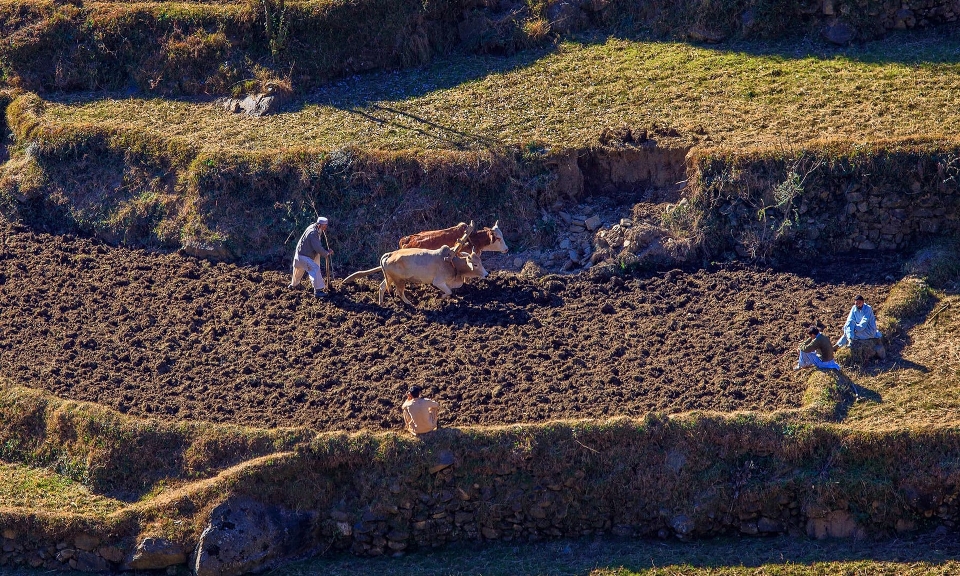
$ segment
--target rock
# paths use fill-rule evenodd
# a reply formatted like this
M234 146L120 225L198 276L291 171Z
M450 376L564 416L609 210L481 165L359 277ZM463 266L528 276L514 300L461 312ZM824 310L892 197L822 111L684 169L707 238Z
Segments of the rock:
M619 223L619 225L623 228L629 228L633 226L633 220L628 218L622 218Z
M353 532L351 524L348 522L341 522L336 523L337 530L342 536L346 537L350 537Z
M120 549L114 546L100 546L96 552L103 558L113 563L119 563L123 561L124 555Z
M559 248L563 250L569 250L571 247L571 243L569 238L564 238L559 244Z
M484 538L491 540L495 540L500 538L500 531L494 528L485 526L481 528L481 533Z
M209 524L202 533L196 551L194 569L196 576L237 576L267 568L271 563L304 551L310 543L311 514L294 512L274 506L267 506L246 498L230 499L213 510Z
M267 93L248 95L242 99L228 98L221 98L216 101L223 109L231 113L242 113L251 117L261 117L279 112L283 98L283 94L275 89L273 86L267 85Z
M739 529L740 533L748 535L755 535L759 533L758 524L754 522L741 522Z
M861 365L875 359L882 360L886 358L886 351L881 338L876 339L856 340L852 341L850 347L850 360Z
M913 28L916 24L916 18L912 10L904 8L897 11L894 18L894 27L897 29L902 29Z
M856 31L850 24L838 21L824 27L821 32L824 39L834 44L844 46L848 45L856 36Z
M92 551L100 544L100 538L96 536L84 533L77 536L74 540L74 545L78 550L87 551Z
M726 35L720 31L712 30L702 25L696 25L689 29L687 34L689 38L695 41L709 43L720 43L726 39Z
M180 545L163 538L148 537L143 539L137 546L124 565L124 569L139 570L147 570L160 569L186 562L186 553Z
M695 522L687 516L682 514L672 518L669 524L676 534L683 536L691 534L695 527Z
M66 562L73 558L76 552L75 550L67 548L69 549L64 549L58 552L55 557L60 563Z
M516 268L520 268L524 265L524 261L521 257L516 257L513 261L513 266Z
M757 528L760 533L777 533L782 531L783 527L779 521L765 517L761 517L757 522Z
M586 229L592 232L600 228L601 224L601 220L598 216L594 215L587 219L584 223Z
M110 570L110 566L108 562L93 552L79 550L70 562L71 566L76 562L75 569L80 571L89 572L102 572Z
M2 530L2 537L9 540L16 540L19 535L16 531L10 528L6 528Z
M878 247L875 243L869 240L864 240L857 244L857 249L868 251L874 250Z
M898 533L902 533L911 532L916 529L916 525L914 521L907 519L902 518L897 520L895 528Z
M202 258L216 260L227 260L231 256L229 250L221 243L194 241L189 240L183 243L182 248L186 253L198 258Z
M455 456L450 450L442 450L437 456L435 464L429 468L429 473L434 474L451 466L455 463Z

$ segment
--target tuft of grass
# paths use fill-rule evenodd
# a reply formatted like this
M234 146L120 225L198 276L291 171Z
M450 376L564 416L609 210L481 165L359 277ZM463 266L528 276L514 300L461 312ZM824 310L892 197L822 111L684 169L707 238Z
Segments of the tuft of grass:
M799 49L795 43L758 42L711 48L678 43L599 38L563 42L551 51L533 50L506 57L466 56L440 61L424 69L352 77L327 86L287 107L292 111L258 121L225 113L206 103L138 98L105 98L89 95L68 97L48 106L47 118L58 123L136 129L198 143L205 148L240 150L280 150L299 147L334 149L348 145L382 149L478 149L534 141L565 147L593 146L605 126L668 126L706 146L780 146L826 138L869 139L958 133L960 117L954 102L960 87L960 40L931 35L893 36L844 50ZM905 51L904 44L916 49L915 54Z

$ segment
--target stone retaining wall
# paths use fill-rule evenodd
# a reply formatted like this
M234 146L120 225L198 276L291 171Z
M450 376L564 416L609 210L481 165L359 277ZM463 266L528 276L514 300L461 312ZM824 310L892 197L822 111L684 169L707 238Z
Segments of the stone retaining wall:
M695 415L674 420L652 415L641 421L621 419L603 423L557 423L486 430L443 429L420 439L392 434L324 435L293 457L245 472L232 481L224 501L208 515L206 529L183 532L178 542L153 537L141 527L34 531L11 524L0 514L1 564L80 570L159 568L186 563L199 574L244 573L295 557L332 548L370 556L401 554L450 542L523 541L604 534L689 539L725 534L755 535L784 533L815 538L886 537L918 529L956 530L960 512L960 440L955 431L862 432L821 424L806 424L788 415L781 421L745 416L727 417ZM211 508L184 501L164 514L166 522L195 522L177 518L178 510Z
M795 256L815 259L837 251L888 251L909 249L934 237L960 232L960 149L955 141L925 142L904 142L870 146L852 146L843 150L817 148L791 153L786 157L752 156L697 159L692 196L708 232L708 244L715 253L733 249L740 257L761 258L789 252Z

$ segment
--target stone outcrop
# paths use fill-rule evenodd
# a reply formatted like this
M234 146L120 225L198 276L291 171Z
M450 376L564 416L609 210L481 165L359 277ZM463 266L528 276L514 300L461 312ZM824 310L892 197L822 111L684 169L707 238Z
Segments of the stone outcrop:
M196 576L237 576L268 567L272 561L288 557L304 551L312 544L310 538L311 514L297 513L277 507L267 506L248 499L232 499L217 507L211 514L210 522L201 535L195 555L194 570Z

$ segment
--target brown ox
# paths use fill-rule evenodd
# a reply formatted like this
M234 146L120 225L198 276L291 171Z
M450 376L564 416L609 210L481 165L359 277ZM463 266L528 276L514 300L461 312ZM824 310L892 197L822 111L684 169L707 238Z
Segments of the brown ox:
M380 260L381 265L372 269L353 273L343 280L344 284L356 278L382 271L385 276L379 287L379 304L383 304L384 297L387 291L396 288L398 297L408 305L413 305L405 296L405 288L408 283L419 284L432 284L443 292L442 299L452 295L452 289L461 287L467 279L476 277L483 278L488 274L483 265L478 254L474 252L461 256L455 255L449 246L443 246L437 250L415 248L401 249L384 254Z
M399 248L415 248L438 249L442 246L453 246L469 230L473 230L473 221L469 225L462 222L454 226L446 229L421 232L401 238L399 242ZM462 250L468 251L472 249L478 253L485 251L490 251L504 253L508 252L508 248L502 234L497 221L492 228L486 228L470 233L467 243L462 246Z

